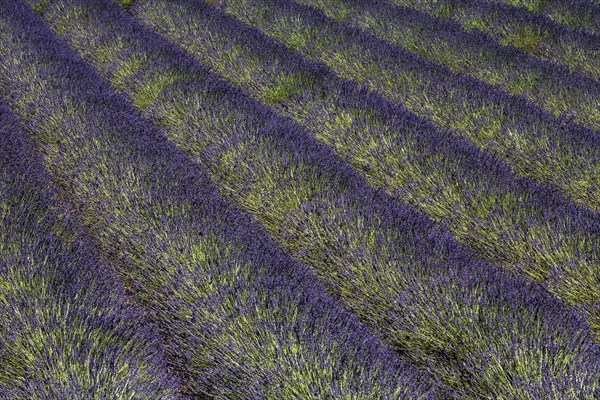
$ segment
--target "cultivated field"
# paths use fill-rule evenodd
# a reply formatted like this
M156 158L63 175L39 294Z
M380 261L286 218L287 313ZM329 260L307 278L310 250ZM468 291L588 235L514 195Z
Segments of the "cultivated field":
M600 0L0 0L0 399L150 399L502 399L561 400L600 399Z

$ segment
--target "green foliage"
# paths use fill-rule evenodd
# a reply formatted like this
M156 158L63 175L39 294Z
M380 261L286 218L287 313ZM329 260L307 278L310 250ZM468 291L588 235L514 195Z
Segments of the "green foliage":
M540 13L544 11L554 0L504 0L505 3L517 7L523 7L528 11L532 13Z
M298 75L283 75L273 85L265 86L259 96L261 100L270 105L283 102L288 99L297 94L302 90L302 76Z
M129 9L133 4L135 0L117 0L119 4L125 8L125 9Z
M501 41L505 45L517 47L533 55L537 54L541 51L540 47L548 34L542 29L531 26L526 26L522 28L513 30Z
M32 6L33 11L37 14L40 15L41 15L46 8L50 3L51 0L37 0Z

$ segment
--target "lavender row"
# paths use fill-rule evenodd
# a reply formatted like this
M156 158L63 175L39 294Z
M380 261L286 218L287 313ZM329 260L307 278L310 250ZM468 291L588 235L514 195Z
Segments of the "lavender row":
M395 5L408 7L423 11L441 19L449 19L458 23L468 30L473 30L489 35L505 46L511 46L519 48L538 58L568 67L571 71L580 71L593 77L598 77L598 54L599 48L598 36L571 30L556 24L547 18L542 16L529 14L515 8L501 5L488 3L483 0L477 0L466 2L451 0L441 2L410 0L385 0Z
M256 26L269 36L280 41L309 59L327 64L336 74L366 86L395 102L400 103L419 116L429 118L439 126L452 129L455 133L466 137L477 145L508 161L517 172L534 180L552 184L560 188L577 202L596 210L600 210L600 165L595 161L600 160L599 138L595 133L563 120L557 120L520 98L505 94L469 77L455 74L444 68L421 59L410 53L394 47L359 30L339 24L311 8L288 1L256 0L233 0L226 3L225 11L252 26Z
M219 11L198 3L194 4L184 1L139 0L131 12L139 19L187 50L197 59L257 99L311 131L311 135L346 160L374 186L383 189L400 201L408 202L448 228L458 240L497 265L515 270L541 283L554 295L573 305L584 305L593 314L597 314L600 286L596 281L600 259L600 222L592 213L578 208L548 188L517 177L498 161L471 145L375 95L370 95L350 83L345 83L325 69L305 61L289 50ZM114 77L120 74L114 70L112 81L127 91Z
M126 295L113 273L100 258L73 216L73 211L64 200L31 148L15 119L0 101L0 320L0 392L3 399L140 399L178 399L178 381L166 373L166 365L159 337L150 329L152 325Z
M597 361L579 350L597 352L591 332L582 319L547 295L540 287L471 259L472 255L420 214L369 188L365 181L304 131L222 81L175 47L139 25L115 6L107 2L74 1L60 1L43 12L43 16L54 29L119 90L128 96L135 107L156 123L173 143L208 171L219 189L251 213L292 256L305 263L346 306L407 356L467 398L538 395L543 396L553 393L588 395L598 390L597 373L588 363ZM543 373L536 367L541 353L547 367ZM560 341L572 342L572 337L578 342L566 347ZM574 376L575 380L564 380L563 376ZM566 359L581 360L574 364Z
M558 1L554 0L486 0L492 3L503 3L510 6L519 7L523 8L531 13L543 15L547 17L551 20L570 28L585 31L594 34L600 34L600 2L597 0L562 0Z
M585 109L579 109L579 105L586 105L579 100L596 96L600 93L600 82L577 74L573 75L566 73L565 68L559 68L550 63L540 61L515 48L506 48L491 38L472 32L466 31L458 24L448 20L438 20L424 13L378 1L340 0L299 0L295 2L315 7L333 19L366 31L383 40L417 54L433 62L441 64L458 73L463 73L517 95L523 95L528 100L556 116L587 112ZM600 63L600 51L595 60L588 60L597 72L596 78L600 77L600 68L595 67ZM565 91L569 92L574 101L568 103L559 100Z
M252 219L227 204L195 165L169 143L64 44L27 8L8 0L2 4L0 22L0 90L6 94L14 111L27 125L45 157L45 164L81 210L86 227L107 256L114 262L133 295L148 309L162 334L170 369L181 374L185 393L195 398L281 398L316 399L339 398L442 398L450 396L429 376L418 372L328 296L305 268L278 250Z

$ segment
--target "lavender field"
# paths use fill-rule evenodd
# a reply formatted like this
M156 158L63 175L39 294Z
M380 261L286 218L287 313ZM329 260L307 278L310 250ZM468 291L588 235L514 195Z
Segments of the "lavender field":
M22 400L163 399L349 399L502 399L561 400L600 399L600 0L0 0L0 399Z

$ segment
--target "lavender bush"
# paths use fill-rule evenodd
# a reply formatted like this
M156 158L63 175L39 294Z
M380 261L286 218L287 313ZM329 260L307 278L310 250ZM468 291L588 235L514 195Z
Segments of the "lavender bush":
M385 0L390 3L409 7L426 12L440 19L451 19L468 29L491 36L504 45L519 48L536 57L566 66L573 70L578 70L598 79L598 52L599 46L598 35L581 31L574 31L556 23L546 16L527 13L520 9L499 4L494 4L495 1L475 0L466 1L454 0L432 1L410 0ZM568 9L575 10L568 5L576 1L561 1L561 9Z
M454 73L379 40L359 30L340 25L311 8L288 1L254 0L227 1L226 12L241 19L247 24L259 27L264 33L282 42L311 60L324 62L341 77L353 80L403 105L419 116L429 118L439 126L452 129L455 133L467 137L480 147L509 160L516 171L535 180L554 184L579 203L598 211L600 195L600 158L597 134L561 119L555 119L520 98L507 95L477 81ZM589 96L589 116L598 114L598 96ZM567 99L570 93L565 90L564 95Z
M203 175L183 154L163 139L146 121L64 45L26 7L6 1L0 8L0 89L15 114L24 122L43 155L45 164L79 210L82 221L104 254L113 264L136 300L146 308L161 335L170 369L182 377L182 393L194 398L287 398L310 399L343 398L445 398L451 393L427 373L418 372L328 296L319 283L301 266L279 251L252 220L225 202Z
M321 142L331 147L365 176L371 185L383 188L400 201L408 201L448 227L456 238L495 264L517 270L532 279L542 282L549 291L570 304L583 305L593 316L591 322L596 328L600 287L596 279L600 257L599 220L594 214L573 205L550 188L516 177L507 167L471 145L375 95L370 95L350 83L342 81L325 68L303 60L291 51L218 11L198 3L192 5L186 1L139 0L132 10L134 15L188 50L198 59L261 101L307 128ZM113 82L119 73L114 69Z
M596 398L600 396L600 362L597 267L598 219L594 204L594 174L584 182L560 184L594 171L597 144L594 131L540 110L524 100L426 61L305 6L287 2L116 0L0 0L0 93L9 127L23 137L23 152L8 142L5 158L0 154L0 179L0 216L10 218L6 245L0 245L0 261L29 250L23 267L0 269L17 276L35 256L44 268L82 259L91 266L64 273L40 290L36 278L0 286L0 313L5 303L36 311L26 320L38 324L46 313L58 329L37 330L11 316L17 336L0 331L0 357L10 362L0 382L14 398L67 398L366 399ZM505 143L504 153L486 143L495 114L522 130L527 148L508 151L519 139L502 142L498 131L491 143ZM111 315L105 331L85 331L97 318L69 320L71 309L82 315ZM21 289L13 303L2 302L5 287ZM523 55L523 60L556 72L561 70ZM586 105L566 111L593 118ZM48 248L51 232L65 246ZM105 352L86 352L97 338ZM259 28L248 26L247 5ZM553 86L538 86L557 101ZM445 131L453 113L459 124ZM458 136L460 123L469 129L465 137ZM575 173L585 155L591 163ZM82 348L80 333L91 338ZM594 85L581 89L593 97ZM67 311L52 308L57 300ZM558 157L544 153L559 148Z
M600 2L597 0L569 0L565 1L547 0L486 0L495 3L503 3L510 6L522 8L531 13L543 15L556 22L571 28L585 31L596 34L600 34Z
M131 301L104 260L74 216L73 209L47 172L13 116L4 104L0 103L0 399L19 399L180 399L177 379L167 371L161 341L144 312Z
M523 95L530 101L552 114L559 115L567 113L586 102L575 100L573 106L560 102L547 101L550 98L561 98L561 92L568 90L575 99L585 99L599 92L600 83L596 80L569 73L564 69L547 62L540 62L519 49L503 46L493 39L464 30L459 24L448 20L438 20L425 13L376 1L342 0L298 0L299 3L313 6L335 20L363 29L379 38L417 54L431 61L448 67L453 71L469 75L514 94ZM596 67L600 61L599 54L593 53L585 61L594 67L590 69L594 78L598 78L600 70Z
M130 100L131 104L157 125L168 139L205 170L221 192L251 213L283 248L310 267L332 294L394 346L396 350L458 392L461 398L517 396L591 396L598 390L593 353L598 350L584 321L571 309L551 298L542 288L473 259L473 254L457 245L453 238L419 213L370 188L362 178L311 137L309 133L277 116L274 112L223 81L158 36L139 25L111 2L59 1L41 13L55 31ZM564 375L578 377L566 381Z

